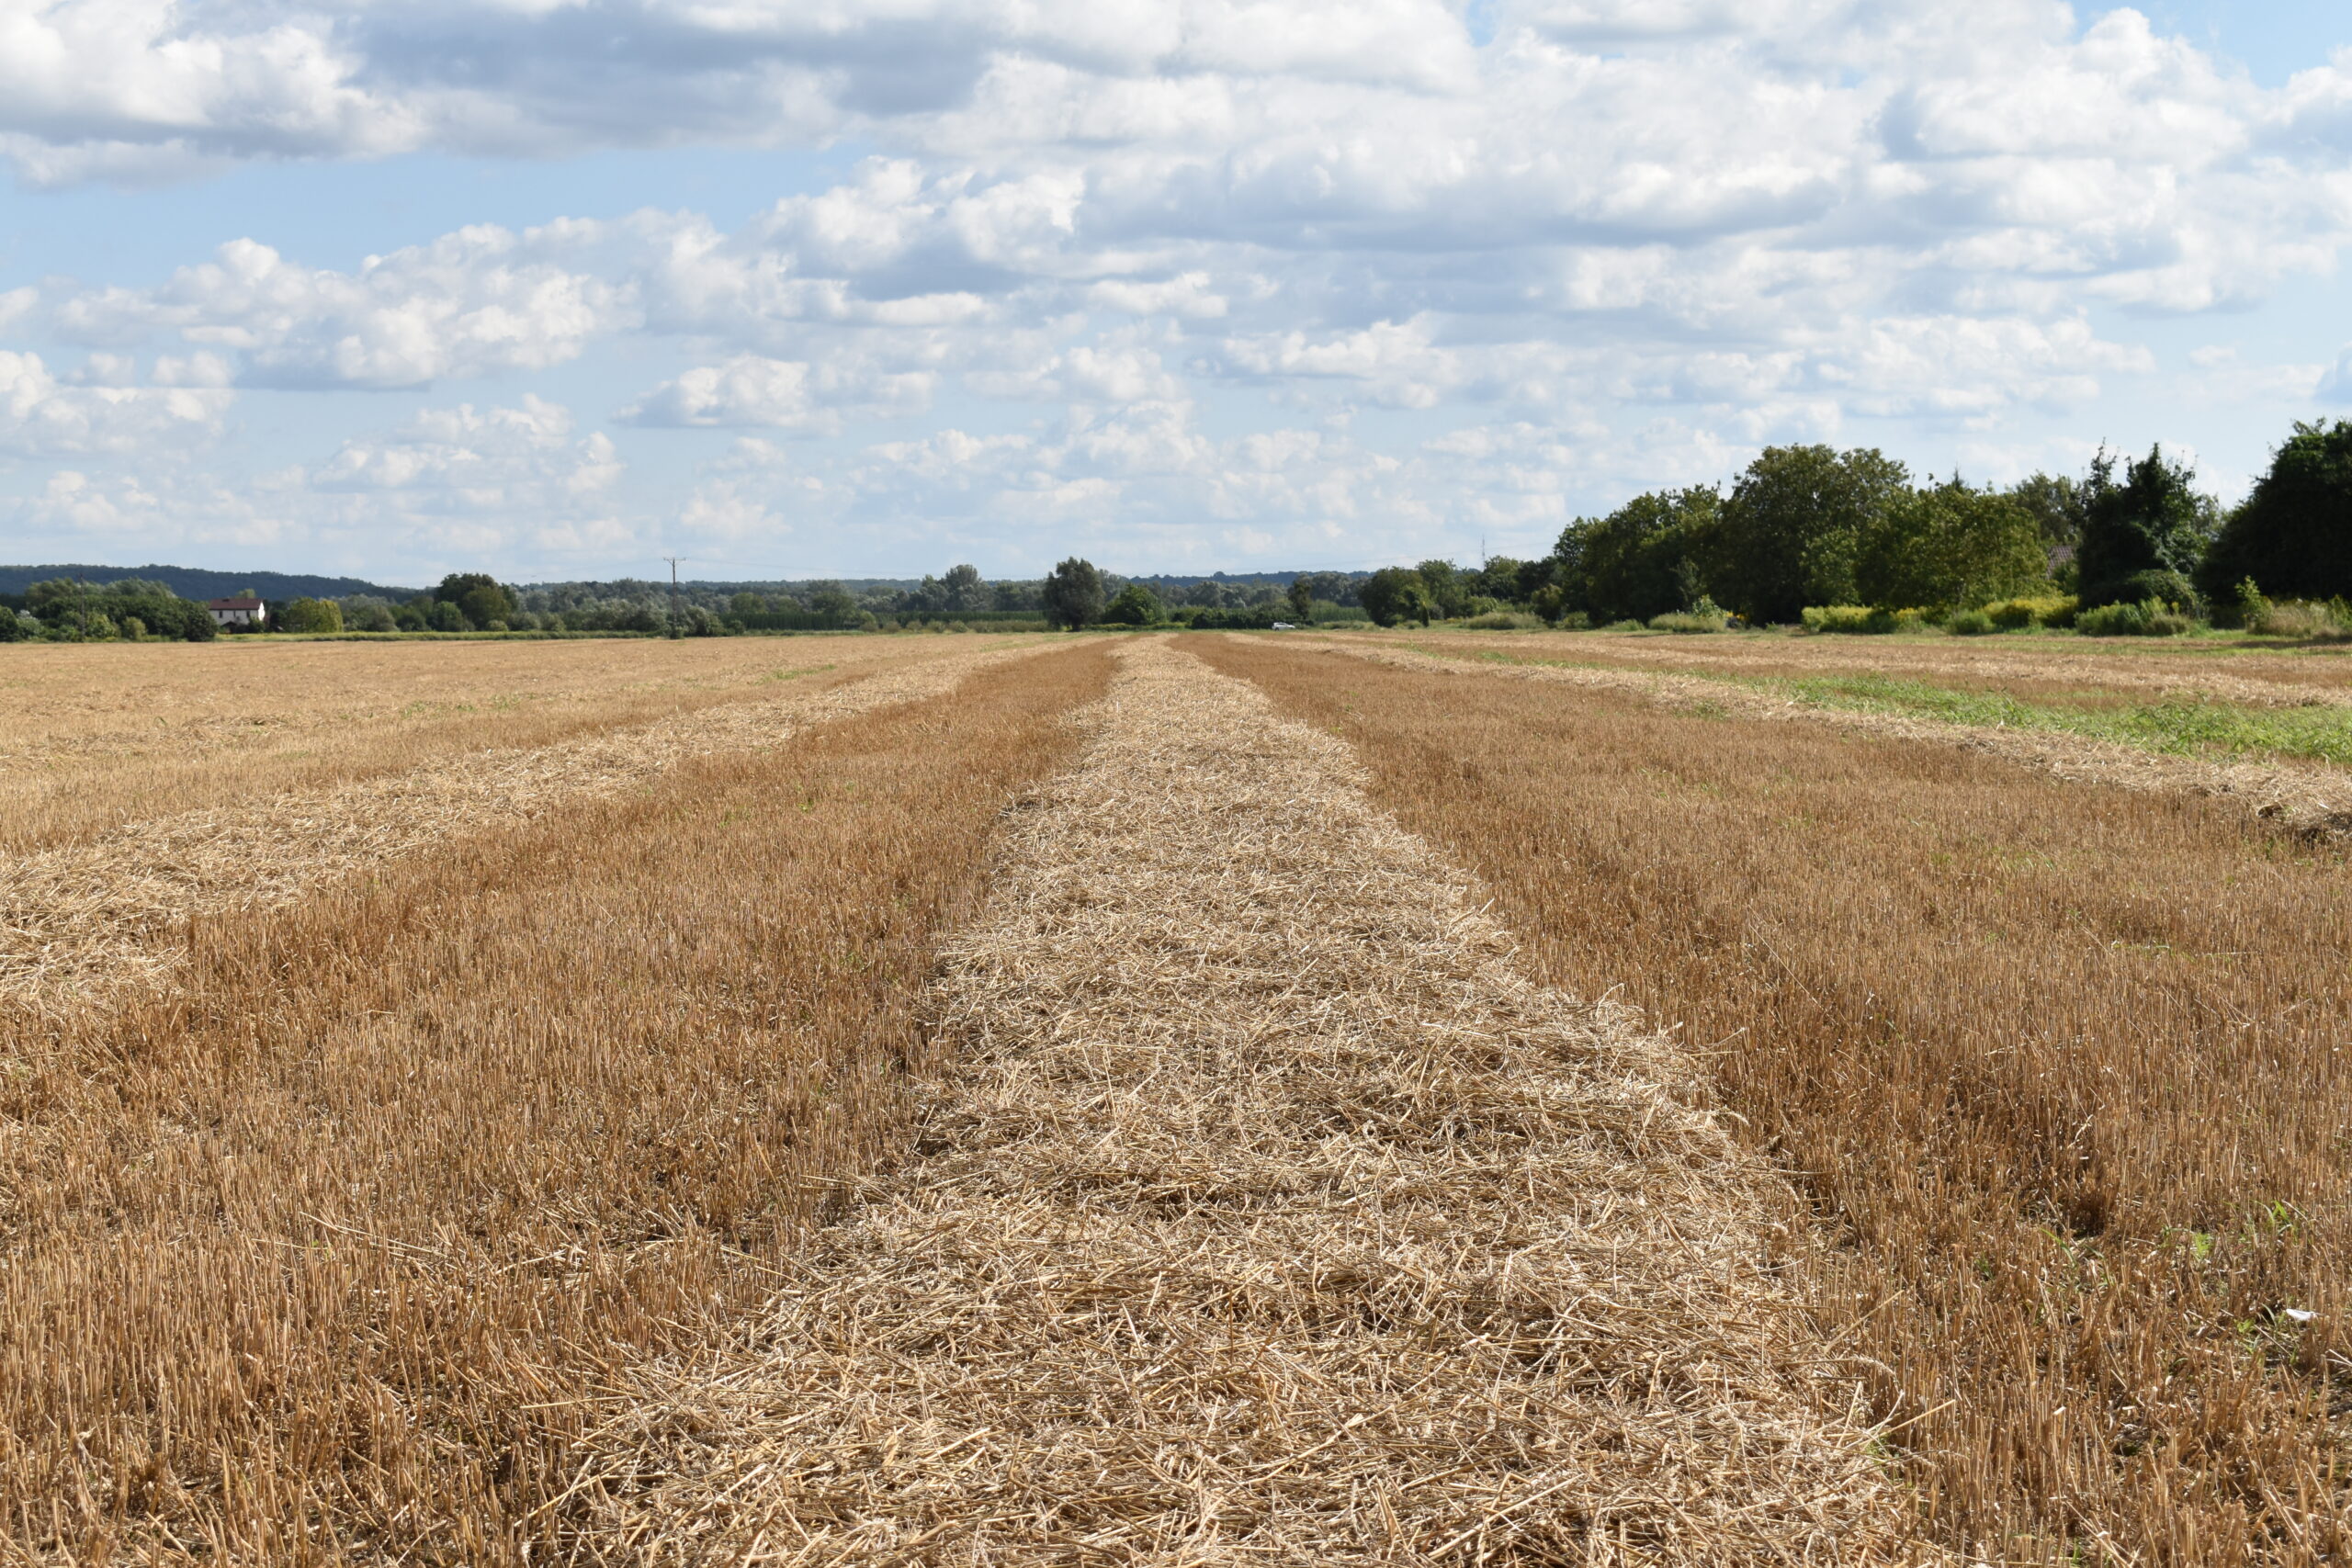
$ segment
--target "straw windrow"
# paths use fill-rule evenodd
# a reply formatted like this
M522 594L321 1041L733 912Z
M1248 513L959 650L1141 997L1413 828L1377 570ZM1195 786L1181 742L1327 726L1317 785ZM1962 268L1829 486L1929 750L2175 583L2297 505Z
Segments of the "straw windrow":
M1767 1254L1786 1195L1710 1121L1670 1050L1618 1010L1583 1006L1527 982L1465 881L1367 802L1354 761L1332 738L1277 719L1259 693L1159 642L1133 649L1088 759L1014 828L989 912L953 950L933 995L950 1069L925 1117L920 1154L801 1258L759 1335L715 1362L647 1376L628 1426L603 1433L582 1475L603 1551L633 1561L877 1563L1864 1562L1897 1556L1892 1508L1855 1427L1826 1416L1839 1375L1771 1279Z

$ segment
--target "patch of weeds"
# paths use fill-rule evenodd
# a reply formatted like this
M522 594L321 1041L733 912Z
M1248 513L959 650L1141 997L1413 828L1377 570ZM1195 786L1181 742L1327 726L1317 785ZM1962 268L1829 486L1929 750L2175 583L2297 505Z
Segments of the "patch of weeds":
M2256 707L2217 701L2172 701L2120 707L2087 708L2029 702L2000 693L1965 691L1883 676L1851 676L1758 679L1747 682L1809 705L1931 717L1963 725L2073 733L2175 754L2287 755L2352 764L2352 708L2317 705L2291 707Z

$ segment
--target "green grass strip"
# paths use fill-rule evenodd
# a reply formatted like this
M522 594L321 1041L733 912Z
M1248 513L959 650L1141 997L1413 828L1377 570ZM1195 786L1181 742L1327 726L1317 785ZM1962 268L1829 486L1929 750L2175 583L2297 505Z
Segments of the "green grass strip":
M2006 694L1966 690L1874 674L1804 677L1749 676L1679 668L1671 673L1771 694L1809 707L1933 718L1959 725L2064 732L2179 755L2298 757L2352 766L2352 708L2338 705L2256 706L2211 700L2174 700L2121 707L2084 708L2024 701ZM1591 661L1531 659L1490 650L1470 656L1482 661L1632 671ZM1422 647L1422 652L1459 660L1465 656Z

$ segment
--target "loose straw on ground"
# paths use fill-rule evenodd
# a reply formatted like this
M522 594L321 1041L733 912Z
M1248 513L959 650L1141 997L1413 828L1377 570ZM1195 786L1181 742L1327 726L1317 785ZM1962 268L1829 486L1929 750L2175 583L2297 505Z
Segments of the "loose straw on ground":
M2267 762L2224 762L2162 754L2128 745L2053 732L1957 723L1911 716L1821 708L1700 676L1617 669L1463 662L1365 638L1317 638L1317 644L1358 658L1410 669L1567 683L1630 694L1679 708L1728 712L1745 717L1798 720L1888 737L1962 746L2074 781L2150 792L2218 796L2240 803L2252 814L2293 830L2330 839L2352 833L2352 773L2321 763L2287 760Z
M1013 828L989 911L952 951L934 999L948 1068L905 1168L848 1196L863 1205L799 1259L759 1334L713 1362L646 1372L632 1416L594 1440L579 1485L601 1499L595 1551L660 1563L1864 1562L1901 1556L1893 1505L1857 1427L1829 1416L1840 1374L1770 1279L1766 1246L1786 1194L1709 1119L1673 1052L1620 1011L1584 1006L1527 982L1466 882L1370 805L1342 744L1275 717L1261 694L1157 640L1133 649L1089 758Z
M168 974L183 956L172 938L191 916L280 903L309 888L468 832L527 819L552 807L640 785L691 756L762 748L832 718L942 693L984 664L1034 651L1034 647L947 648L922 660L782 686L772 695L544 747L479 751L434 766L321 790L288 792L219 810L186 812L128 825L99 840L28 855L0 871L0 998L49 1007Z

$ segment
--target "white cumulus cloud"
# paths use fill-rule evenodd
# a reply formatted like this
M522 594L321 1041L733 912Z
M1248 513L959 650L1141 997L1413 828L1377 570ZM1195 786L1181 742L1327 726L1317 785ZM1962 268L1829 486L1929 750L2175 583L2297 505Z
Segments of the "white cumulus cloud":
M1611 488L1718 477L1761 441L1850 438L1871 423L1975 453L2053 451L2055 424L2132 389L2177 408L2150 320L2244 315L2334 269L2352 235L2352 54L2318 61L2275 88L2132 9L1997 0L1959 8L1925 0L1019 0L370 3L367 0L40 0L0 10L0 152L32 183L182 178L243 160L574 153L601 148L854 144L871 155L729 226L690 209L593 213L530 228L479 223L334 268L300 265L267 232L235 241L140 287L43 282L0 295L0 450L41 460L183 448L223 437L233 389L381 389L499 379L398 429L358 434L297 487L338 515L490 540L528 525L582 551L657 526L741 538L789 518L994 518L1027 528L1232 526L1231 539L1400 538L1437 525L1535 532ZM770 471L669 468L662 496L626 500L619 444L569 423L587 361L624 443L707 444L715 428L790 434L795 461ZM2308 347L2205 366L2195 397L2270 406L2352 392Z
M55 311L55 328L68 338L96 344L135 342L164 334L242 355L247 383L279 386L415 387L447 377L548 367L576 356L590 339L617 330L633 317L628 288L540 259L535 253L562 249L571 236L563 231L521 236L483 225L368 262L353 274L288 264L273 247L247 239L222 245L214 260L181 269L153 290L110 288L71 298Z
M128 361L100 359L87 381L72 385L53 374L37 354L0 350L0 451L30 457L142 453L209 442L220 434L234 394L215 388L138 386Z

